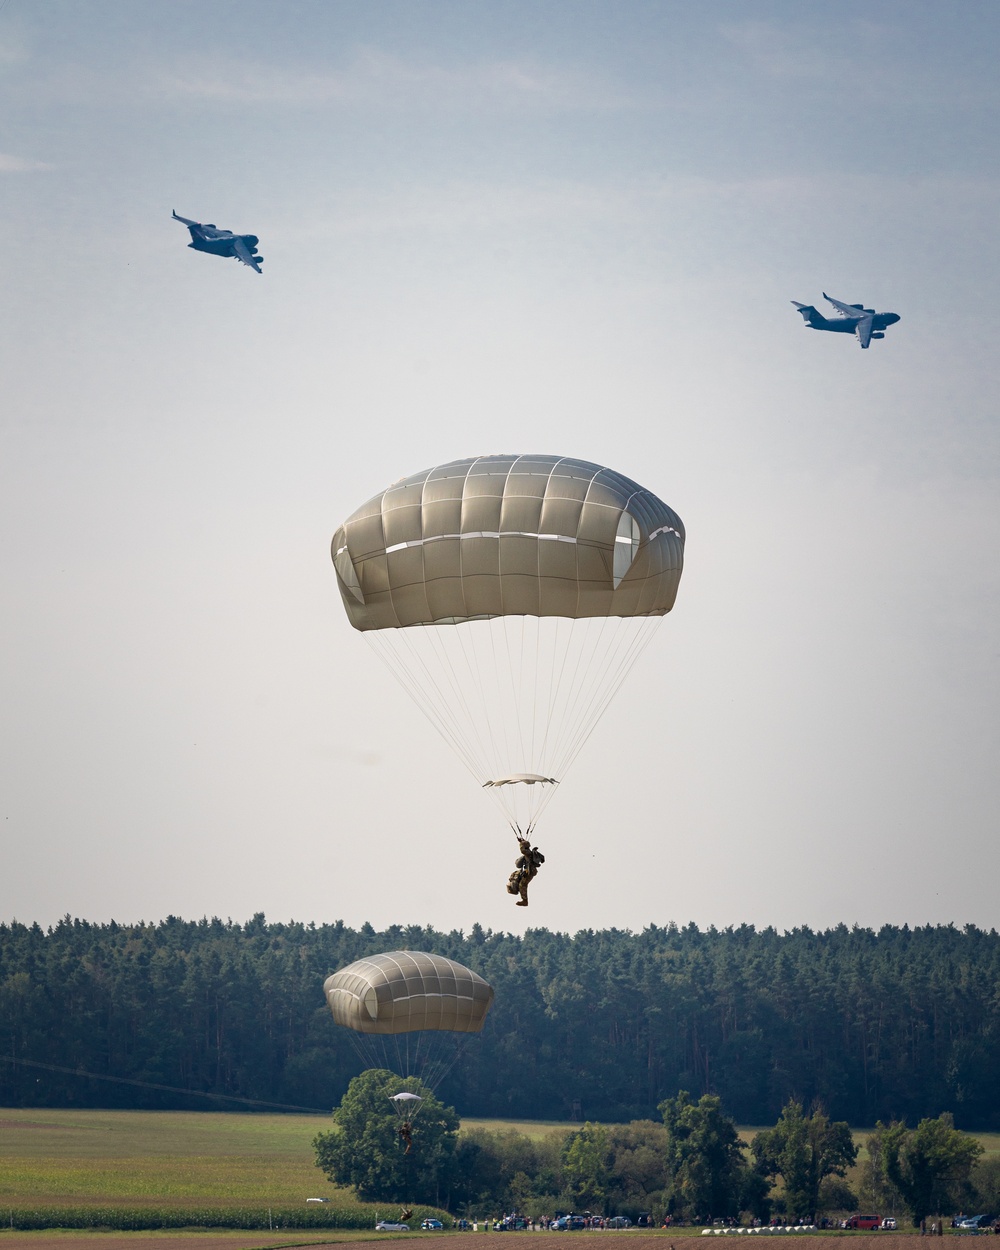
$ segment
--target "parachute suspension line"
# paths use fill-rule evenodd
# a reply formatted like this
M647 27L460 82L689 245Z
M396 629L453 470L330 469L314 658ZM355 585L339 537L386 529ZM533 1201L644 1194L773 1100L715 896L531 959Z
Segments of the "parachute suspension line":
M474 679L479 695L479 703L490 739L492 757L483 752L486 769L494 778L501 775L503 771L501 762L502 758L491 717L485 714L488 704L483 675L483 666L477 643L477 635L474 622L469 622L470 628L467 633L463 633L462 626L455 627L469 674ZM467 702L466 705L470 725L479 738L479 733L476 718ZM481 783L487 780L481 767L476 778ZM475 666L469 658L470 653L475 661ZM490 623L485 623L488 630Z
M429 1088L435 1092L459 1059L465 1052L471 1040L476 1034L467 1032L457 1034L454 1039L449 1036L449 1049L442 1048L438 1050L436 1057L426 1062L426 1073L422 1078Z
M645 619L628 644L628 648L621 657L617 672L613 673L610 679L606 684L602 702L598 709L587 737L603 715L605 710L617 693L628 674L653 639L662 624L663 616L653 616Z
M400 1035L358 1035L371 1042L381 1043L382 1054L373 1057L359 1052L367 1067L378 1066L394 1072L404 1079L417 1078L434 1093L466 1049L474 1034L462 1033L455 1037L428 1031L415 1031ZM395 1064L389 1051L390 1038L395 1055Z
M355 1033L351 1030L349 1039L353 1049L365 1067L373 1066L370 1059L363 1046L363 1041L364 1035Z
M542 770L547 775L553 775L558 783L563 780L564 770L553 757L549 744L554 728L558 737L559 707L563 682L566 675L575 633L579 632L581 622L563 618L552 618L552 627L543 632L541 620L535 620L536 627L538 664L544 663L548 673L548 692L541 731L541 745L533 756L544 766ZM534 825L555 794L555 788L545 788L531 820ZM539 718L536 710L535 721ZM536 670L536 690L538 677Z
M555 634L556 636L553 651L552 663L550 667L550 690L547 717L543 739L539 754L540 759L545 759L549 736L555 720L555 710L558 700L563 677L569 658L569 644L572 640L572 622L567 622L567 631L571 635L562 651L561 658L557 669L556 658L559 651L558 644L559 631L563 623L563 618L556 618Z
M461 756L461 744L451 740L447 733L446 727L427 705L424 687L419 682L417 675L408 672L402 662L402 658L387 635L391 631L367 631L362 635L368 644L424 715L428 717L437 730Z
M522 707L518 684L515 680L515 666L511 650L510 625L511 618L504 616L503 621L503 629L507 655L507 667L514 709ZM528 761L525 751L523 719L520 715L516 719L520 752L520 756L517 762L517 771L528 771L527 765ZM518 664L518 674L523 672L523 618L522 616L521 660Z
M412 1075L412 1067L410 1051L410 1034L406 1033L402 1035L403 1060L399 1064L398 1070L405 1080ZM395 1035L395 1043L398 1051L400 1044L400 1035Z
M504 631L507 638L508 654L508 668L515 707L521 707L524 693L524 626L525 616L517 618L504 618ZM519 766L526 770L530 757L527 752L524 717L518 717L517 722L520 751ZM517 650L517 662L510 656L511 644L510 633L515 631L514 646Z
M499 669L497 662L496 633L491 620L488 626L493 658L492 672L495 673L498 699L502 700ZM500 718L504 733L504 758L510 760L510 750L506 722L506 718L501 716ZM509 650L508 652L508 664L509 662ZM505 621L506 618L499 618Z
M565 655L565 663L561 665L556 688L556 705L550 718L542 753L545 758L556 756L565 725L570 719L579 696L579 680L581 665L586 652L589 636L593 631L592 620L597 618L589 618L577 623L577 629L571 628ZM603 633L609 618L600 618L599 636ZM571 653L574 649L576 643L576 657L571 661ZM567 685L567 666L572 663ZM549 733L554 733L553 743L549 742ZM566 689L565 701L562 695ZM589 666L584 666L585 673Z
M398 1073L405 1073L406 1069L402 1065L402 1057L399 1052L399 1038L394 1034L390 1034L392 1041L392 1049L394 1049L396 1054L396 1063L395 1070ZM391 1064L385 1064L386 1068L391 1068ZM381 1043L387 1048L388 1043Z
M562 618L556 618L552 648L551 661L548 665L549 675L549 694L545 722L545 729L540 753L544 753L549 730L552 720L561 672L565 665L568 649L563 649L562 660L557 673L556 659L560 652L559 640L561 631L571 631L572 623L566 621Z
M445 626L438 628L429 626L420 641L433 652L437 664L446 676L455 701L454 710L445 702L443 716L448 719L452 734L462 742L469 769L477 781L481 781L482 759L489 758L490 750L496 755L496 745L491 725L485 724L490 737L489 749L483 738L479 721L472 709L466 693L466 685L459 670L459 658L452 655L451 639L456 638L465 669L471 678L475 678L476 671L470 661L465 645L465 639L459 626ZM445 630L452 631L446 638L442 635Z
M466 669L472 677L475 673L465 651L464 640L458 626L422 628L420 638L409 642L411 654L417 654L417 646L428 648L451 691L453 702L442 696L437 711L441 721L447 726L451 741L459 742L459 753L475 778L481 781L482 757L488 757L489 752L480 732L479 718L475 716L466 697L465 686L458 668L458 662L441 631L445 629L455 630ZM424 667L434 684L435 690L440 694L440 681L436 680L429 666L424 661ZM486 727L490 734L490 745L495 755L496 747L491 728L487 722Z
M567 755L566 744L567 736L571 740L585 723L589 688L601 680L602 669L621 632L623 618L603 618L595 637L591 637L594 631L590 628L582 631L581 647L571 681L569 695L569 702L564 716L560 719L555 740L552 745L552 757L562 766Z
M534 630L535 648L532 699L533 712L531 730L530 758L535 759L535 744L537 720L538 694L538 682L540 659L540 650L541 632L536 618Z
M525 736L523 747L526 763L533 761L534 729L537 716L537 708L534 698L534 689L537 678L537 659L532 654L529 618L523 615L520 619L520 652L519 669L521 680L520 696L531 709L530 722L522 722L522 732ZM538 631L531 631L537 636Z
M540 778L562 780L657 627L661 617L519 618L496 617L447 625L365 631L365 639L479 784L510 778L510 784L490 787L489 793L515 836L529 836L557 789ZM513 782L518 773L536 774L538 781Z
M622 618L617 618L610 628L608 620L602 621L600 629L595 636L584 638L571 685L570 703L564 716L560 719L556 738L552 745L552 761L560 770L560 776L564 775L576 753L575 742L589 733L593 726L593 692L600 684L607 671L611 655L616 651L623 628Z
M402 1073L402 1066L399 1062L398 1049L398 1038L391 1039L396 1043L397 1062L394 1068L386 1035L357 1033L350 1029L349 1041L365 1069L380 1069Z
M608 674L602 685L595 690L591 700L593 710L589 711L580 729L567 745L560 765L565 772L588 740L629 673L656 633L662 620L661 615L643 619L619 656L613 669L609 664Z
M363 636L422 713L426 716L438 733L459 757L475 778L479 772L462 736L454 731L451 718L434 701L434 694L440 695L437 683L424 661L410 645L409 639L389 639L384 636L392 632L404 634L406 630L388 631L365 631ZM422 685L417 675L408 671L392 644L397 642L413 656L415 665L423 672L426 682Z

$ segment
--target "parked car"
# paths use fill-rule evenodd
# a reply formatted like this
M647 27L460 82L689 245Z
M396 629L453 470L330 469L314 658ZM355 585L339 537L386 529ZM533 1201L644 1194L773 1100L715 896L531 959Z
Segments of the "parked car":
M881 1229L889 1231L895 1231L897 1228L897 1222L895 1217L888 1216L890 1217L884 1217L881 1223Z
M625 1216L613 1216L608 1219L605 1226L610 1229L623 1229L631 1227L631 1220Z
M876 1214L853 1214L846 1222L846 1228L851 1229L877 1230L881 1227L882 1217Z
M986 1214L979 1215L963 1218L958 1221L956 1227L960 1229L986 1229L992 1222L992 1217Z
M443 1229L443 1224L441 1220L434 1218L424 1218L421 1223L421 1229L427 1231L435 1231Z
M311 1197L306 1199L306 1203L328 1203L330 1200L326 1197Z
M384 1221L378 1221L375 1227L377 1231L399 1232L410 1231L408 1224L396 1222Z
M552 1224L552 1228L560 1231L585 1229L586 1223L584 1217L576 1215L564 1215L558 1219Z

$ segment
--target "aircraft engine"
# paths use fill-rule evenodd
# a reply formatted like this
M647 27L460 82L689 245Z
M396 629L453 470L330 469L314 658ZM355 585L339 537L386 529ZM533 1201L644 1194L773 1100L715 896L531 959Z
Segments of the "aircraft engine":
M871 337L874 339L885 339L885 332L880 331L873 332Z

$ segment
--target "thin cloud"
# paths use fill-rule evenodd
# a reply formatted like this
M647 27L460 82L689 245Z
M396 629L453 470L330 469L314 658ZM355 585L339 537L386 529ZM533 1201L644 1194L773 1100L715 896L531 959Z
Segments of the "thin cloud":
M829 96L833 108L852 102L858 107L882 106L946 101L950 107L979 107L996 103L997 93L995 81L988 85L970 75L965 81L929 58L917 66L898 50L898 33L891 26L864 18L855 18L845 22L832 42L827 31L801 26L795 27L755 19L719 25L718 30L751 70L775 82L798 83L813 96Z
M29 159L10 154L0 153L0 173L14 173L44 171L50 170L52 166L44 162Z
M880 32L875 24L867 22L852 23L851 28L857 37L857 45L851 55L838 59L830 47L784 26L759 20L748 20L743 22L723 24L719 28L723 38L744 55L745 59L758 71L772 78L814 80L826 90L833 89L841 72L846 75L852 91L856 90L857 52L873 51Z
M796 205L799 212L824 212L835 192L853 201L874 205L898 204L903 199L932 203L946 197L956 197L972 211L995 211L1000 194L1000 178L956 179L948 174L909 178L841 173L834 175L792 175L755 178L717 179L686 175L593 182L551 179L520 183L453 181L375 191L344 187L325 204L314 225L297 219L286 224L302 237L352 237L494 229L498 227L616 222L635 228L663 221L664 214L679 208L689 211L729 202L754 205L766 213Z
M161 73L158 88L172 95L247 104L258 103L299 106L332 104L398 106L415 104L433 106L461 104L465 109L537 107L566 110L632 107L637 101L614 85L583 74L526 61L501 61L449 66L400 58L374 49L364 49L343 69L319 73L257 62L200 59Z

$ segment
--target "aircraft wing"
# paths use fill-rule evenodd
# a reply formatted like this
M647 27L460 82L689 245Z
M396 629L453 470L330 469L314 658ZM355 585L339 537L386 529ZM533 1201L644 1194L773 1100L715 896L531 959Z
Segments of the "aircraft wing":
M173 210L172 217L184 224L193 232L197 232L198 236L207 240L224 238L232 236L232 231L221 229L210 223L202 223L182 217Z
M860 318L854 328L862 349L867 349L870 344L874 323L874 318L870 315L865 315Z
M858 308L840 301L829 296L824 292L824 298L840 311L844 315L852 319L858 319L863 317L864 313Z
M262 273L258 261L257 257L253 256L247 247L242 237L237 236L234 241L234 249L236 258L253 269L258 273Z

